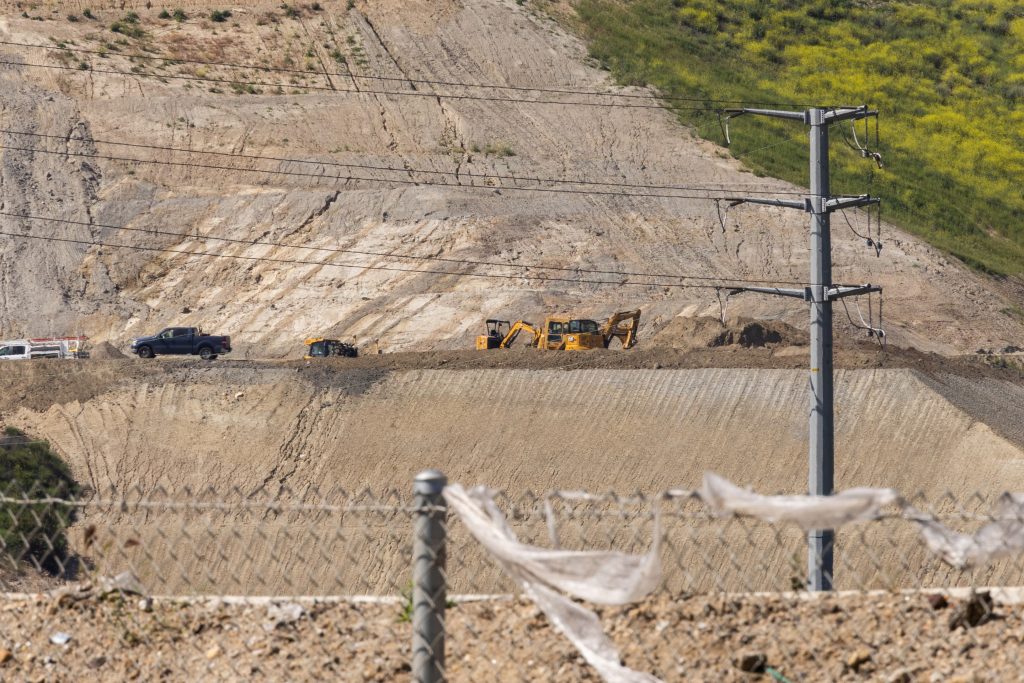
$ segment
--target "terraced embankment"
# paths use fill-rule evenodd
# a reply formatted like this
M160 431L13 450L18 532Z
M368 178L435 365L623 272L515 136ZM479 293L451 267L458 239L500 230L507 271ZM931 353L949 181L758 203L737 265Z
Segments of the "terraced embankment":
M806 486L806 372L786 367L648 369L565 367L506 369L388 368L386 356L347 367L286 364L89 363L98 383L94 394L11 411L6 421L50 441L70 464L78 480L98 491L165 490L169 496L210 488L217 492L206 499L311 501L369 488L378 495L393 489L405 496L416 471L435 466L463 484L483 483L518 495L527 490L572 489L658 492L672 487L694 488L709 469L759 490L798 492ZM837 487L888 486L936 500L947 491L958 497L1024 489L1024 442L1013 428L1024 422L1024 386L1009 373L965 371L952 362L949 369L877 368L842 370L837 377ZM241 592L261 583L267 592L313 591L340 572L331 560L375 540L360 532L366 519L350 518L352 534L323 536L332 521L323 516L296 524L285 515L191 516L127 515L110 511L94 523L122 525L105 550L89 549L108 570L121 570L132 553L123 542L164 532L166 549L147 542L141 572L167 590L221 590L223 580ZM747 532L763 568L742 579L760 588L786 581L800 535L732 529L721 531L738 543L705 551L708 563L748 554ZM401 520L376 520L381 544L373 553L380 581L360 570L361 590L393 589L403 560L388 554L402 539ZM847 553L852 568L876 576L875 558L896 575L909 559L907 547L886 542L861 559ZM171 562L186 565L185 575L203 577L202 585L170 578L160 568ZM112 378L115 367L132 376L121 382ZM971 404L966 388L988 399ZM591 355L591 363L623 354ZM956 394L958 406L944 394L944 386ZM225 529L237 532L226 544Z

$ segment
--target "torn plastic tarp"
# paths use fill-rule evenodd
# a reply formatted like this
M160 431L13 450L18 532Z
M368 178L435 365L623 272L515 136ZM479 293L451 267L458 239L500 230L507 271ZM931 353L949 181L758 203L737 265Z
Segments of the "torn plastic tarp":
M739 487L714 473L706 472L699 496L714 514L736 514L756 517L764 521L773 523L784 522L796 523L806 530L815 529L832 529L854 521L861 521L878 518L882 508L893 504L902 505L902 500L898 493L891 489L855 488L830 496L792 495L760 495Z
M505 571L575 646L590 665L609 683L654 683L659 678L621 666L616 648L604 633L595 613L565 597L561 592L593 603L618 605L636 601L651 593L660 584L660 518L655 507L652 547L646 555L633 555L610 551L572 551L540 548L520 543L494 501L495 491L479 486L467 492L458 484L449 484L443 492L448 503L477 540L494 556ZM717 515L748 515L770 523L795 523L805 529L833 529L852 522L880 519L886 506L896 508L901 518L918 525L924 545L948 564L961 569L981 565L1004 556L1024 552L1024 494L1002 494L992 520L973 534L961 534L946 527L931 516L915 510L893 489L855 488L830 496L755 494L709 471L697 496ZM549 531L556 546L557 536L550 504L546 504ZM666 497L689 497L693 493L671 490Z
M473 535L501 565L504 570L546 615L554 627L570 640L589 664L609 683L656 683L660 680L649 674L629 669L621 664L616 647L606 636L596 615L590 610L565 597L560 591L592 603L618 605L636 601L653 591L661 580L659 553L661 533L656 515L651 549L646 555L633 555L610 551L573 551L544 549L520 543L494 500L495 492L481 486L467 491L457 484L449 484L444 490L445 499Z
M964 534L951 530L930 515L919 512L892 489L855 488L831 496L787 495L765 496L743 489L711 472L705 474L699 496L715 514L733 514L751 516L770 523L788 522L795 523L805 529L834 529L851 522L871 520L880 517L884 508L890 506L897 508L902 518L917 524L923 542L930 551L952 566L959 569L981 566L1004 556L1024 552L1024 494L1003 494L996 505L991 521L972 534Z
M1001 557L1024 552L1024 494L1004 493L999 499L991 522L984 525L973 534L961 534L946 527L929 515L923 515L910 506L905 507L906 517L919 525L922 538L928 549L950 565L961 569L981 566Z

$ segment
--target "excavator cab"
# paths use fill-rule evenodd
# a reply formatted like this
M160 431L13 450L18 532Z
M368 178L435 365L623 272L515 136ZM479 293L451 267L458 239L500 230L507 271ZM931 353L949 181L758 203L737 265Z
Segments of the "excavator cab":
M540 345L542 349L553 350L586 350L598 348L605 348L604 338L600 330L600 325L596 321L587 319L549 318L545 322L545 337Z
M496 349L501 347L502 343L510 331L511 326L511 322L506 320L488 319L485 322L486 334L480 335L476 338L476 350L483 350Z

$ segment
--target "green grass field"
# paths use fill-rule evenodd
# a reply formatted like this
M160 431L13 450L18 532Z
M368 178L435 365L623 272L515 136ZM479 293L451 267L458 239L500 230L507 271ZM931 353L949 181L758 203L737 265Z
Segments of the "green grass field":
M623 83L652 85L666 95L818 106L867 104L881 112L879 148L886 164L881 170L843 142L854 143L850 124L832 127L832 189L835 194L868 192L883 197L883 217L954 255L975 268L997 275L1024 275L1024 5L1006 0L986 2L918 2L717 0L577 0L574 27L588 42L592 57ZM803 124L744 117L730 122L731 151L755 172L807 185L807 134ZM706 138L724 143L715 104L703 112L687 109L701 103L673 101L680 119ZM866 142L863 122L856 128L859 141ZM868 147L876 147L873 123Z

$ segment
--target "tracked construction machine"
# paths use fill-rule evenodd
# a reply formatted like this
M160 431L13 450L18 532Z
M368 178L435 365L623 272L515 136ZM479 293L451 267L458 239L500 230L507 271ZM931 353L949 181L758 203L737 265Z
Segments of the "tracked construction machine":
M549 350L588 350L609 347L613 339L619 339L623 349L630 349L636 342L641 310L617 312L602 323L593 320L564 316L553 316L546 318L543 326L539 328L523 320L514 322L492 319L485 321L487 333L476 338L476 349L481 350L510 348L521 332L527 332L532 336L525 346Z
M537 341L540 335L540 331L526 321L520 320L513 324L508 320L486 319L485 324L487 333L476 338L476 350L482 350L510 348L521 332L526 332L531 335L531 339L526 345L532 347L537 346Z
M327 357L358 357L358 348L352 344L346 343L336 339L331 339L319 337L305 339L304 343L307 348L304 358L307 360L314 358Z

